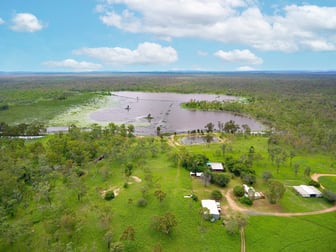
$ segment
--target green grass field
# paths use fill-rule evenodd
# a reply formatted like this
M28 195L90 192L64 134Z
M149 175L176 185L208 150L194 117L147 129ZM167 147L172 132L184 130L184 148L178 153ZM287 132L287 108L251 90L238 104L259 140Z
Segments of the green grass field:
M336 177L329 177L325 176L327 177L319 177L318 181L327 189L332 191L336 192Z
M8 101L6 99L2 102L8 102L9 106L9 110L0 111L1 120L9 124L29 123L34 122L42 122L48 125L49 121L55 118L55 117L64 113L72 107L75 107L86 104L94 99L98 95L92 92L73 92L64 99L58 99L54 96L47 96L43 99L35 97L40 92L35 91L30 95L28 95L26 103L15 99L16 96L20 97L25 93L21 91L22 92L17 92L6 94L10 96Z
M248 225L245 230L247 251L253 251L257 252L268 251L296 251L300 252L307 251L336 251L336 245L334 240L336 229L336 213L332 213L328 214L325 214L313 216L295 217L260 217L250 217Z

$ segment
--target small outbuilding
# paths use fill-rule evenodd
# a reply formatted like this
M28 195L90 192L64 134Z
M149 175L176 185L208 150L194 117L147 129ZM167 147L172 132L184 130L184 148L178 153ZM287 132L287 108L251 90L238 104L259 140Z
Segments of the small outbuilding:
M217 204L215 200L202 200L201 203L203 208L207 208L209 210L210 218L211 221L214 221L219 219L220 215Z
M211 170L211 171L218 172L224 172L224 168L222 164L223 163L215 162L208 162L207 165Z
M303 197L308 198L322 197L323 196L321 192L316 188L313 186L302 185L298 186L293 186L294 190Z
M247 186L249 185L243 184L244 191L244 193L245 191L244 196L254 200L265 198L264 194L261 192L256 192L254 188L252 187Z

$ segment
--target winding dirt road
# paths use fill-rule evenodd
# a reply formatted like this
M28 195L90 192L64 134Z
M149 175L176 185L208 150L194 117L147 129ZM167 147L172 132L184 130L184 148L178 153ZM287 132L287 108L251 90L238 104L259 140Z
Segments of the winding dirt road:
M249 215L271 216L289 217L296 216L302 216L315 215L327 213L336 211L336 205L332 207L316 211L306 212L300 212L296 213L288 212L272 212L252 211L250 210L242 207L238 205L232 197L233 195L232 188L225 193L225 197L228 203L229 207L233 210L243 212ZM336 174L314 174L310 176L313 180L318 181L318 178L324 176L336 176Z
M316 181L317 182L318 182L318 178L320 177L329 176L336 176L336 174L312 174L311 176L312 180ZM324 189L324 187L325 186L321 185L321 188Z

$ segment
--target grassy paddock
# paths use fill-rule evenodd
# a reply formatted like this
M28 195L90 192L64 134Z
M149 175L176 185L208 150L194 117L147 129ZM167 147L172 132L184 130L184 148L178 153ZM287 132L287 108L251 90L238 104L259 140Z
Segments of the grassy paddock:
M322 184L325 188L330 190L336 192L336 177L330 177L324 176L326 177L319 177L318 181Z
M336 251L336 245L334 241L336 221L336 213L330 213L315 216L293 217L261 217L261 216L249 218L249 224L245 230L247 251L261 252L266 250L270 252L275 251L295 251L299 252L316 250L321 251Z

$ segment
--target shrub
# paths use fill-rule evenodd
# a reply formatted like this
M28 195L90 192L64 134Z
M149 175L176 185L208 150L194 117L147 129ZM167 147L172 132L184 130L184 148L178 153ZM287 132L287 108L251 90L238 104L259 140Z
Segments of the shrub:
M308 185L313 186L317 188L321 187L320 186L320 183L316 181L312 180L311 179L308 183Z
M240 203L251 206L252 204L253 206L253 201L249 198L244 196L239 199Z
M115 195L113 191L107 191L105 194L104 199L107 200L111 200L115 198Z
M85 175L85 171L79 169L75 171L77 172L76 173L78 177L80 177L84 175Z
M218 190L213 190L211 194L211 197L215 200L221 200L223 196L221 192Z
M332 203L336 202L336 193L332 191L326 189L326 190L323 191L323 196L327 201Z
M129 186L128 182L125 182L123 186L126 190Z
M234 195L238 197L242 197L244 195L245 191L244 192L244 188L245 187L241 186L238 185L234 187L233 190Z
M146 207L147 205L147 200L143 198L141 198L137 201L137 205L140 207Z
M198 196L194 194L193 193L191 198L195 201L198 201Z

